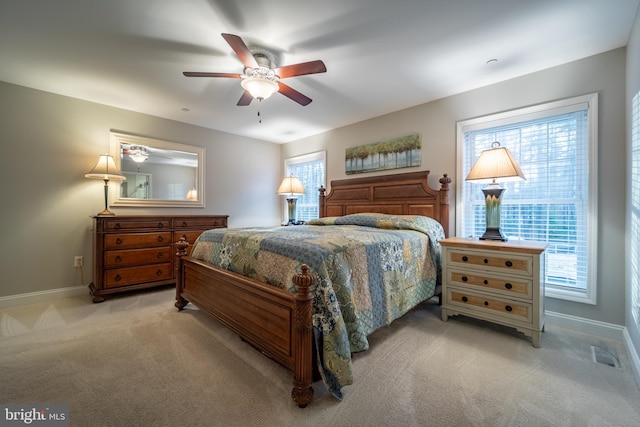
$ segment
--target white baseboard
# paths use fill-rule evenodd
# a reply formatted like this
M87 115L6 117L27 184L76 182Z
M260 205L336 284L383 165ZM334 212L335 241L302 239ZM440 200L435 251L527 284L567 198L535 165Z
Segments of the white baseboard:
M629 355L634 374L638 386L640 389L640 357L634 346L630 336L627 329L625 327L624 332L624 340L625 346Z
M622 342L624 339L623 334L626 327L618 325L597 321L555 312L545 311L545 325L556 326L567 329L588 334L607 339L610 339Z
M48 301L60 298L80 296L85 295L89 295L89 289L85 286L72 286L74 287L69 287L50 290L27 293L3 297L0 297L0 308L5 308Z

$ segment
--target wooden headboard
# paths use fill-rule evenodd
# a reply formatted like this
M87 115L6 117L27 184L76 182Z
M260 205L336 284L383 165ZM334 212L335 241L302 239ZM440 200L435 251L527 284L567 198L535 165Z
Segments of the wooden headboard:
M417 172L339 180L331 181L331 192L327 196L325 187L320 187L320 217L341 216L350 214L370 212L397 215L421 215L433 218L441 223L447 236L449 236L449 186L451 179L445 174L439 180L441 187L438 191L430 188L428 184L429 171Z

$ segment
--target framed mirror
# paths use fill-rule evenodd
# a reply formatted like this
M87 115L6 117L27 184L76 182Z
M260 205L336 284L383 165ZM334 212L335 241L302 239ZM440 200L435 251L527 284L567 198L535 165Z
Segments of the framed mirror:
M146 137L111 131L110 136L111 153L116 163L126 180L113 183L117 190L117 194L112 205L117 206L160 207L204 207L204 166L205 148Z

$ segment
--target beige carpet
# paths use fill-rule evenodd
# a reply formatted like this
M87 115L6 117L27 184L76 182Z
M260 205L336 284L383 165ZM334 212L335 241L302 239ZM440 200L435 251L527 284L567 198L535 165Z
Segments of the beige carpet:
M313 385L317 396L307 409L296 408L290 398L291 374L247 345L215 321L194 308L178 313L173 307L173 290L167 289L110 299L101 304L92 304L88 296L0 310L0 403L69 404L71 426L80 426L472 426L640 426L640 394L622 344L548 326L539 349L532 348L530 339L509 329L461 317L442 322L436 301L424 304L394 324L373 334L370 351L354 356L354 384L345 388L342 403L327 394L321 382ZM606 345L618 352L620 368L593 363L590 345Z

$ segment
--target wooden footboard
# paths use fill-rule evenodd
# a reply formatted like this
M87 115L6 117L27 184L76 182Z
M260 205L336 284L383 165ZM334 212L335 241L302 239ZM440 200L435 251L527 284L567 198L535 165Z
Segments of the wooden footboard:
M303 264L301 273L295 275L293 279L298 291L294 294L184 256L178 256L178 265L176 289L176 306L180 311L190 302L200 309L210 314L228 327L249 343L290 370L294 373L292 397L299 407L305 407L313 398L312 380L313 376L312 304L311 288L316 278L308 272L308 267Z

